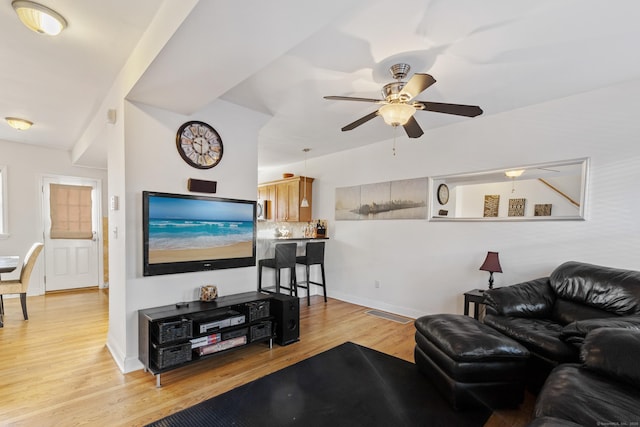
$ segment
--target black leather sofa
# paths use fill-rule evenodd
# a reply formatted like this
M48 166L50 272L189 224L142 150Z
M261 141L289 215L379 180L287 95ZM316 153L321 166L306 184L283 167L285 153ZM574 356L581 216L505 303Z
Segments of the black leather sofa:
M534 392L538 390L552 369L562 363L580 362L579 351L582 342L589 331L604 327L640 328L640 272L606 267L572 261L559 265L550 276L510 286L485 291L486 313L484 323L525 346L531 353L527 370L529 386Z
M575 426L636 426L640 424L640 330L616 328L601 328L588 333L581 348L582 364L563 364L555 368L548 377L537 399L534 412L535 418L528 427Z

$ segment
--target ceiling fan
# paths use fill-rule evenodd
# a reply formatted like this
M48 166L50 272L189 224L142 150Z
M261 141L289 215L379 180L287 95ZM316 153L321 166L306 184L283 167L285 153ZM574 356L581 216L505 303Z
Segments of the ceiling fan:
M343 127L341 131L349 131L365 123L379 115L383 117L385 122L394 127L402 125L409 138L418 138L424 133L413 115L417 110L422 110L449 114L470 117L474 117L482 114L483 110L477 106L443 103L421 101L413 99L437 81L431 75L423 73L416 73L406 82L401 81L407 76L410 69L409 65L404 62L390 66L390 73L396 81L385 85L382 90L383 99L366 98L342 96L325 96L324 98L330 100L344 100L376 103L382 105L379 109Z

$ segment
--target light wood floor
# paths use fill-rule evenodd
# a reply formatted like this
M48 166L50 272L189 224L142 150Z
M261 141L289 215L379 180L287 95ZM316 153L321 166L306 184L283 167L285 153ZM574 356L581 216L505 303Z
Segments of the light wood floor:
M141 370L124 375L118 369L105 345L108 326L108 290L92 290L28 297L29 321L23 321L18 298L5 299L5 326L0 331L0 425L25 426L137 426L145 424L256 379L347 341L351 341L413 362L414 328L412 321L405 325L365 314L363 307L331 299L325 305L320 297L313 297L311 307L301 304L301 340L297 343L282 347L276 345L270 350L267 345L255 345L163 374L161 388L156 388L154 376ZM526 425L530 419L534 398L528 395L520 410L495 412L487 423L487 427L514 427Z

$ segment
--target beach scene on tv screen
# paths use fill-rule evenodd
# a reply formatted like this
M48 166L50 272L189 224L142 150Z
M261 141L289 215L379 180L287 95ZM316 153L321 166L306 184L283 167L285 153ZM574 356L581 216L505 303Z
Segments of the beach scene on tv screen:
M254 225L253 220L253 205L248 203L153 196L149 197L149 221L148 228L149 264L251 257L253 253Z

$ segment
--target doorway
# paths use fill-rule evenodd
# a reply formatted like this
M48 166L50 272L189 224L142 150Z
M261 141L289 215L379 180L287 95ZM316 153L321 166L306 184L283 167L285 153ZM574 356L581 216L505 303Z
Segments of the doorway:
M60 176L44 176L41 183L43 199L42 214L44 228L45 292L101 286L102 254L101 195L101 181L96 179Z

